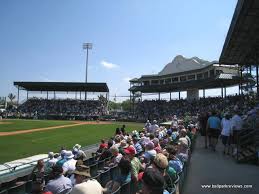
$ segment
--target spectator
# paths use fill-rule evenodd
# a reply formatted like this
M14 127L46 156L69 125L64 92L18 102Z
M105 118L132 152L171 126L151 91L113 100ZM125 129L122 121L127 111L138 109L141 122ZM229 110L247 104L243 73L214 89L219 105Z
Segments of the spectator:
M173 168L178 174L182 172L183 168L183 165L179 158L177 156L177 150L173 145L169 151L169 166Z
M111 161L110 166L113 166L118 164L122 158L123 157L121 153L119 153L119 150L116 146L112 146L110 149L111 152L113 157Z
M216 111L212 111L212 115L209 118L207 124L207 128L209 140L209 144L211 148L215 151L216 151L216 147L218 140L219 134L220 136L221 122L218 116L217 115Z
M61 194L62 192L69 191L72 189L72 184L70 179L66 177L64 177L63 172L63 168L57 165L55 165L52 169L52 174L53 180L50 180L48 184L46 185L45 190L46 192L49 191L53 193L54 194Z
M60 156L61 158L56 162L56 166L57 165L62 167L63 165L66 161L66 152L68 151L64 150L61 150Z
M157 173L159 172L155 169L150 168L146 168L148 169L144 172L142 180L143 180L143 184L142 191L143 194L169 194L168 191L164 190L165 181L164 178L161 173Z
M49 159L46 164L46 170L45 170L48 175L51 171L53 166L56 165L57 160L58 162L57 158L54 157L54 153L53 152L49 152L48 155Z
M230 150L230 142L231 126L231 122L229 113L226 113L224 118L222 119L221 124L222 131L221 132L221 136L222 142L224 146L223 154L229 154Z
M66 175L71 175L74 170L75 170L76 166L76 159L75 161L74 156L72 152L73 151L67 151L66 154L66 161L63 165L62 167L63 169L63 173Z
M41 186L39 187L43 188L45 184L45 180L44 176L45 172L44 166L44 162L42 159L37 161L37 165L33 168L31 176L32 177L33 185L33 190L35 186L36 187Z

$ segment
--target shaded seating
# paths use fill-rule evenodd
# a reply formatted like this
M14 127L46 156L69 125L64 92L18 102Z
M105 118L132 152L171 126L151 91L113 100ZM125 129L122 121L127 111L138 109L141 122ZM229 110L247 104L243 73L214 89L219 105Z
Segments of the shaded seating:
M26 182L19 182L18 185L12 187L8 189L8 194L24 194L26 191Z
M110 169L110 176L113 181L114 179L114 178L119 176L120 174L120 170L118 166L116 164L114 167L113 165Z
M28 180L25 185L25 191L28 193L30 193L32 190L33 181L32 180Z
M131 182L130 182L123 184L121 187L120 193L123 194L130 194L130 186Z
M110 194L124 194L120 192L121 188L120 186L116 191L115 191Z
M102 161L98 161L98 169L100 170L104 168L105 166L105 160L100 160Z
M100 182L103 187L105 187L106 183L110 180L110 169L107 169L103 171L102 172L100 175Z
M97 175L98 167L96 162L95 164L89 165L90 171L91 176L93 177Z
M1 192L0 190L0 194L8 194L8 191L6 190L2 190Z
M91 178L91 179L95 179L96 180L100 183L101 182L100 177L101 173L97 173L97 175L92 177Z

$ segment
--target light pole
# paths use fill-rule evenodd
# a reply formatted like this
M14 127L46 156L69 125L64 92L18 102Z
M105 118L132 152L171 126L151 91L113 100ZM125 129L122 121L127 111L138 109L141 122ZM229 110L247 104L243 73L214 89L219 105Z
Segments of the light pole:
M86 60L86 74L85 81L87 84L87 80L88 66L88 50L91 49L92 49L92 43L83 43L83 49L87 51ZM87 92L85 92L85 101L87 98Z

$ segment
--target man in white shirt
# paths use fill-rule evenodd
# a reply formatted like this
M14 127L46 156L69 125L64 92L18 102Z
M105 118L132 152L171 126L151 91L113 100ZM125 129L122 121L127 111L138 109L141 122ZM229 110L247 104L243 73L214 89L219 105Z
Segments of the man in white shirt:
M240 112L237 110L235 110L235 115L232 117L231 122L231 133L233 136L233 140L232 144L237 144L237 134L236 132L241 130L242 129L243 121L240 115ZM236 155L237 153L237 148L234 148L233 153L233 155Z
M63 167L63 174L72 174L72 173L76 168L76 160L72 158L74 158L73 152L72 154L72 151L68 151L67 150L66 155L65 157L67 161L63 164L62 169Z
M155 133L158 128L159 130L159 126L157 125L157 121L155 120L154 119L153 123L149 128L148 133L150 133L154 134Z

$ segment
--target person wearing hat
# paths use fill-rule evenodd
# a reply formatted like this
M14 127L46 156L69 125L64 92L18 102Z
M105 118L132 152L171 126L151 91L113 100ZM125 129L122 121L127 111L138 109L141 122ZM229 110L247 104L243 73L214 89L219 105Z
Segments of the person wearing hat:
M74 159L77 160L86 160L87 158L85 152L79 148L78 148L74 146L73 149L72 153L74 154Z
M54 194L59 194L65 191L70 191L72 189L72 185L71 180L63 175L63 168L60 166L56 165L52 167L52 171L50 176L53 178L49 181L44 190L46 192L52 192Z
M157 124L157 121L155 120L153 120L153 122L151 126L149 128L148 133L150 133L154 134L159 127Z
M79 165L73 173L75 177L76 181L76 185L75 186L72 190L70 194L102 194L104 190L98 181L94 179L90 179L91 177L90 172L90 168L87 166L83 165Z
M67 151L66 154L65 159L66 157L66 162L64 163L62 167L63 169L63 173L66 174L71 175L74 170L75 170L76 164L76 159L75 161L74 156L72 152L73 151Z
M67 151L63 149L64 150L61 150L60 154L60 158L59 159L56 163L56 165L61 166L61 168L66 161L66 156L65 158L66 154Z
M46 164L46 169L45 170L48 175L51 171L52 169L52 168L56 163L58 161L57 158L54 158L54 153L53 152L49 152L48 155L49 159Z
M111 151L110 150L110 149L113 145L113 141L111 138L108 142L108 147L104 148L102 153L99 158L99 161L101 161L107 158L110 158L112 155Z
M147 163L153 160L155 157L157 153L154 149L154 143L151 141L150 141L146 144L145 149L145 154L144 152L143 156L146 162Z
M135 156L135 149L131 147L129 147L124 150L124 151L126 155L126 158L130 160L131 164L132 178L132 179L136 184L138 180L138 174L140 170L144 170L145 168L145 164L141 164L140 160L136 157Z
M91 178L90 172L90 168L88 166L82 165L78 165L77 164L76 169L73 173L74 176L76 181L74 182L77 184L79 184L85 181L90 178Z

